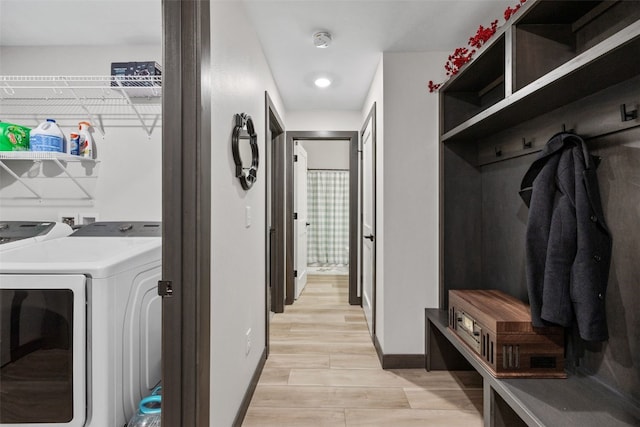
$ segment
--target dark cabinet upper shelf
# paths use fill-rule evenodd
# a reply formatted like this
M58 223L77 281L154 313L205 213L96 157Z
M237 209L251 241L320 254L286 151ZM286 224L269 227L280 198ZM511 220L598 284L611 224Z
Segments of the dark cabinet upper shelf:
M518 90L540 77L574 58L627 26L640 19L640 1L542 1L537 3L515 24L514 91Z
M640 1L540 1L530 5L520 18L498 35L499 39L487 48L457 76L449 81L441 90L443 113L442 142L473 140L491 135L497 131L527 120L640 74Z
M505 98L505 38L502 34L498 40L486 49L483 53L473 64L473 72L464 72L449 85L444 93L443 102L445 131L452 129L456 125L480 113Z

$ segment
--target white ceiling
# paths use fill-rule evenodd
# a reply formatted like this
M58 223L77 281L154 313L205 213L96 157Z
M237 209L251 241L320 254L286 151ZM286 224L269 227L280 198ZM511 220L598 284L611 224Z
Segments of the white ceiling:
M480 24L487 26L494 19L501 18L505 7L515 4L516 0L411 0L349 0L333 1L301 0L278 1L266 0L242 0L261 42L287 110L360 110L380 58L380 52L435 51L450 51L464 45ZM0 0L0 46L57 45L81 45L154 44L159 42L161 35L161 0ZM328 49L318 49L313 46L311 34L320 30L330 31L334 41ZM312 82L320 74L334 80L328 89L317 89ZM425 76L425 85L431 76Z
M487 26L492 20L502 16L503 11L513 1L466 0L433 1L429 0L319 1L304 0L292 1L245 1L246 8L256 30L287 108L293 110L318 109L337 109L360 110L380 59L380 52L435 51L451 51L459 46L464 46L480 24ZM318 30L328 30L333 36L332 46L325 49L314 48L311 35ZM334 81L328 89L318 89L312 84L316 77L324 74ZM425 87L430 77L425 74Z

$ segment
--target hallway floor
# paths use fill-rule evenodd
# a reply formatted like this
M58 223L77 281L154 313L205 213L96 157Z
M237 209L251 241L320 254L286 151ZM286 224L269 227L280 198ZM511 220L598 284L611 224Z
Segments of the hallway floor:
M420 426L467 427L482 426L482 379L476 372L427 372L422 369L394 370L382 370L360 307L348 305L348 276L324 276L309 276L309 281L299 300L285 308L285 313L274 315L271 324L270 353L244 421L243 427L385 426Z
M307 268L307 272L309 276L316 275L349 275L349 265L308 265Z

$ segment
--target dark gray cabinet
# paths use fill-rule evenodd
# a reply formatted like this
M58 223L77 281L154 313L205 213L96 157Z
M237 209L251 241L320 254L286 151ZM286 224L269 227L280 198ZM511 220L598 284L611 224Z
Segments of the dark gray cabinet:
M563 130L572 130L586 139L591 152L603 158L598 173L605 214L614 238L613 258L606 299L610 338L605 344L580 341L576 331L566 330L566 358L569 374L602 384L634 410L640 407L640 330L640 296L638 278L640 274L640 167L640 119L624 112L640 109L640 1L529 1L481 50L474 59L440 89L440 211L441 309L448 307L447 294L449 289L499 289L526 302L524 243L528 212L518 195L521 179L538 152L554 134Z

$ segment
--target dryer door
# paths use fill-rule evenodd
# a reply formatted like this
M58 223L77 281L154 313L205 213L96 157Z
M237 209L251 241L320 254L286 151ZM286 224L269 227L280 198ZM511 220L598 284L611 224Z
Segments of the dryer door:
M15 426L21 427L63 424L72 427L80 427L85 423L86 403L86 367L85 362L86 352L85 275L6 275L0 276L1 339L0 344L0 423L2 427Z

